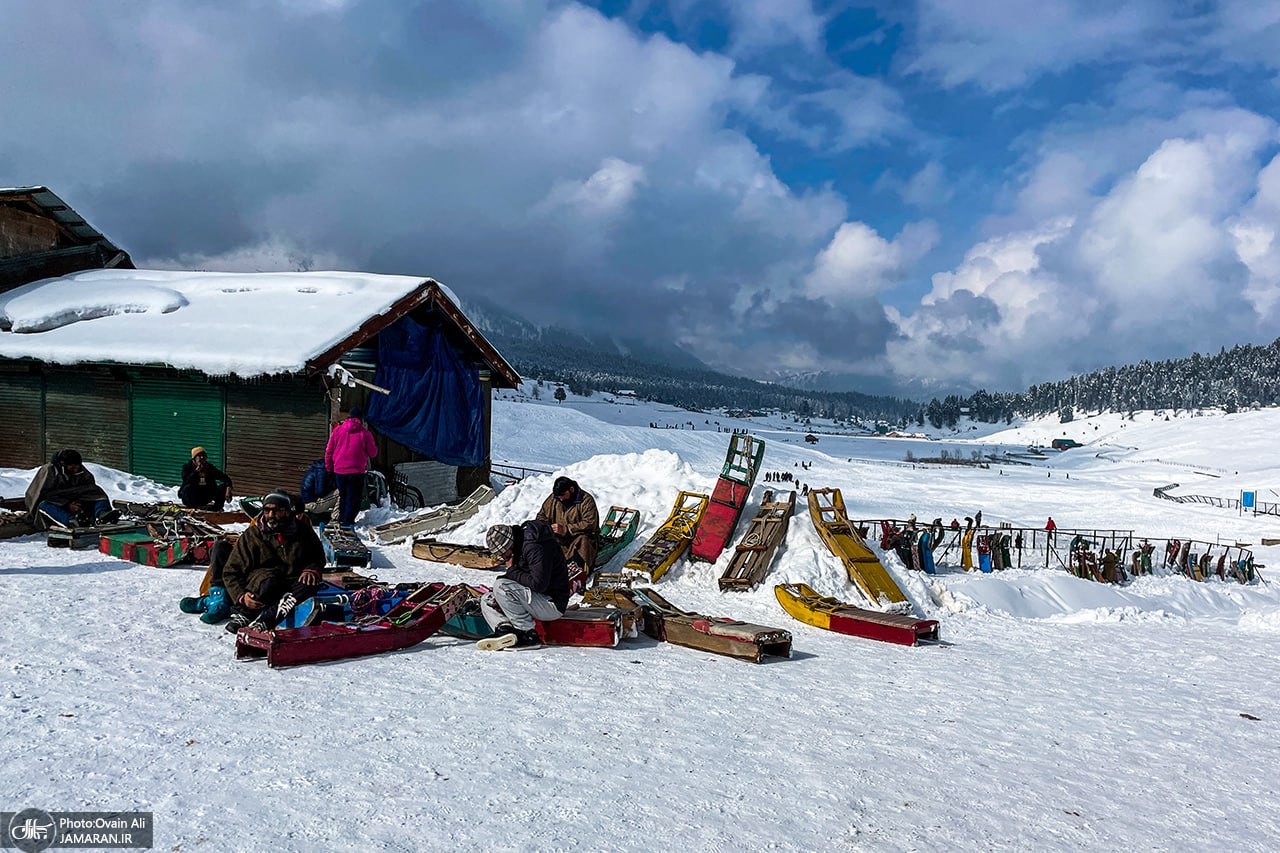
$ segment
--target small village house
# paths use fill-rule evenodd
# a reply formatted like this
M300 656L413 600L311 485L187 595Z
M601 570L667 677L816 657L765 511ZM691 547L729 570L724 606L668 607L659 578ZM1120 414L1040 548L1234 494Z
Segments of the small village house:
M519 375L470 321L449 289L429 278L342 272L230 273L135 270L131 259L44 187L0 190L0 399L6 400L6 428L0 431L0 467L35 468L62 447L78 447L88 460L174 486L193 446L200 445L235 480L237 493L251 495L282 487L296 490L309 464L322 457L329 431L351 406L362 406L380 442L376 465L403 495L412 484L428 506L455 500L489 479L491 390L518 387Z

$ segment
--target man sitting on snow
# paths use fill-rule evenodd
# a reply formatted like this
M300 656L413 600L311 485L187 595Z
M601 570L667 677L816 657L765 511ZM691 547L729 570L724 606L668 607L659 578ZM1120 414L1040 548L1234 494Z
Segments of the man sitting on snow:
M72 448L55 453L51 462L40 469L26 491L25 500L30 522L38 528L45 528L51 524L65 527L90 526L115 522L119 519L119 512L112 509L108 495L96 482L94 477L83 465L81 454Z
M232 479L208 460L207 452L203 446L198 446L191 449L191 460L182 467L179 496L183 506L193 508L221 510L226 502L232 500Z
M533 620L552 621L563 615L570 596L568 576L565 559L549 525L543 521L533 520L516 526L496 525L489 528L485 544L507 567L507 571L494 582L492 591L481 597L481 613L497 635L491 642L494 648L535 648L542 645Z
M589 573L593 570L599 546L598 542L600 522L597 506L592 495L582 490L574 480L561 475L554 481L552 493L544 502L536 517L538 521L546 522L563 550L565 559Z
M308 522L298 520L290 495L276 491L263 498L261 512L238 539L223 569L223 580L227 595L232 602L231 615L226 630L233 633L246 626L268 631L290 613L298 602L314 595L322 580L322 571L326 561L324 547Z

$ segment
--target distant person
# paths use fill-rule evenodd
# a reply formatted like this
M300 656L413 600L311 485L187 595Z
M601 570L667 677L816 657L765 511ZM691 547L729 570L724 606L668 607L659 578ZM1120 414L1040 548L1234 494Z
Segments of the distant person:
M297 517L293 497L277 490L263 498L261 512L238 538L223 568L223 580L227 596L231 603L231 618L225 629L233 634L245 626L269 630L291 613L299 601L312 597L320 585L326 560L324 547L310 524Z
M1048 519L1044 529L1046 530L1048 535L1047 537L1049 544L1054 544L1057 526L1051 515Z
M301 484L300 497L304 503L312 503L330 494L337 488L335 479L335 475L326 470L326 465L323 459L314 461L308 469Z
M580 488L577 482L565 476L559 476L553 483L552 493L544 502L537 515L535 520L546 522L562 548L566 560L589 572L593 569L599 546L598 542L600 523L598 509L593 496Z
M202 445L191 448L191 460L183 465L179 493L179 497L184 507L213 510L221 510L226 502L232 500L232 479L209 461L206 450Z
M53 525L64 527L91 526L112 523L119 519L119 511L112 509L108 495L96 482L94 476L84 467L81 454L76 449L65 449L54 454L51 461L39 469L25 493L25 502L30 523L40 529Z
M356 516L359 512L365 489L365 474L368 469L370 460L377 456L378 450L372 434L363 423L364 411L359 407L352 407L344 421L336 426L332 432L325 450L325 470L335 475L339 496L339 520L342 527L349 530L353 528Z
M506 565L507 571L494 582L492 591L482 596L480 604L482 615L497 636L490 641L490 648L537 648L542 644L534 620L552 621L560 618L566 609L570 595L567 564L560 546L548 523L533 519L520 525L494 525L487 530L486 547Z

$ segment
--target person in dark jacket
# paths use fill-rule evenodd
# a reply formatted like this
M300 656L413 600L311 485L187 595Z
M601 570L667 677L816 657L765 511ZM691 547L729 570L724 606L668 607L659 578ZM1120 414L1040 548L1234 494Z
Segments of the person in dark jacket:
M303 503L312 503L332 493L337 487L334 475L327 471L324 459L319 459L312 463L306 473L302 482L300 495Z
M567 607L570 595L566 561L550 525L543 521L531 520L519 525L496 525L489 528L486 539L487 548L506 564L508 570L494 582L492 591L481 597L481 613L498 637L510 636L514 640L508 644L520 648L533 648L542 645L533 620L552 621L561 617Z
M547 496L535 519L548 523L561 546L567 561L575 563L589 572L593 569L599 546L600 519L594 496L581 489L577 482L565 476L559 476L554 482L551 496Z
M324 548L310 523L295 513L293 498L278 490L263 498L261 512L238 539L223 569L223 580L227 595L231 602L231 617L226 630L233 633L246 626L269 630L293 611L297 603L312 596L320 585L326 560Z
M26 491L25 500L30 523L42 530L51 524L66 527L112 523L119 519L119 512L112 509L108 495L96 482L94 476L84 467L81 454L76 449L66 449L54 454L51 461L39 470Z
M179 489L179 497L184 507L221 510L226 502L232 500L232 479L209 461L206 450L202 445L191 449L191 460L183 465L181 476L181 485Z

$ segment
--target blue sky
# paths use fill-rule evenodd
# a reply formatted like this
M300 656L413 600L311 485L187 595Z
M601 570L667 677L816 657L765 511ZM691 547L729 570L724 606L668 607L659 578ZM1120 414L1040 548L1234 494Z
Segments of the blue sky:
M772 371L834 371L929 387L1012 389L1105 365L1275 339L1280 330L1280 0L1104 3L1067 0L928 0L876 3L757 0L561 2L268 2L7 3L14 48L0 55L1 185L48 184L145 265L232 269L345 268L434 275L465 297L487 298L530 319L677 344L714 366L764 377Z

